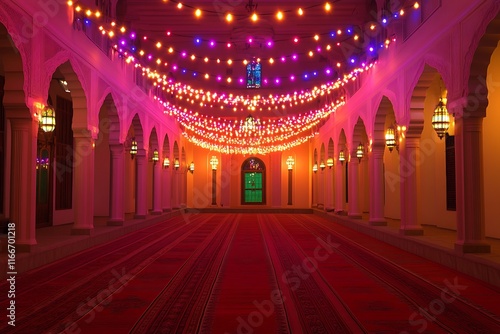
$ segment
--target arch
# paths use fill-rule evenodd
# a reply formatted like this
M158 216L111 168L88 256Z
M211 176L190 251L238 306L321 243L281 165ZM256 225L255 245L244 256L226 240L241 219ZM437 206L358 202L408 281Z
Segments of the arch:
M173 150L173 158L175 159L179 159L180 157L179 147L177 141L174 141Z
M388 117L391 113L394 114L394 110L393 105L388 97L384 95L382 96L380 101L374 118L373 137L373 145L385 145L385 138L386 126Z
M153 127L150 134L149 139L149 143L148 147L150 152L151 155L152 153L155 149L159 151L159 144L157 132L155 127Z
M18 50L12 44L12 47L3 47L0 56L0 73L5 77L4 88L3 105L7 108L11 106L16 109L16 112L22 112L24 117L31 117L30 111L27 107L27 97L25 93L26 90L24 62L20 55ZM0 43L3 45L11 45L9 32L8 32L6 27L0 24ZM24 86L19 85L20 82L24 83Z
M263 161L256 157L251 157L243 161L241 168L241 205L266 205L266 167Z
M104 120L109 136L109 144L120 144L121 132L120 118L115 101L111 92L109 92L98 104L99 115L101 113L103 108L106 110L106 119L99 119L99 131L102 131L101 124Z
M479 113L483 117L488 103L488 94L486 84L487 71L493 52L497 46L500 39L498 32L500 29L500 16L499 12L500 6L500 2L496 1L486 13L479 26L476 30L472 41L465 56L464 69L464 83L463 92L461 97L467 97L467 104L466 108L468 113Z
M135 114L133 118L129 127L129 136L131 131L132 131L132 135L133 137L137 142L138 148L143 149L145 148L143 129L139 114ZM127 138L127 142L131 142L130 141L132 138Z
M330 136L328 144L328 158L334 158L334 143L332 138Z
M171 154L170 143L168 134L169 133L165 134L163 142L162 151L163 156L165 159L165 157L170 159L170 152Z
M424 126L424 105L427 93L427 91L439 73L435 68L427 64L425 64L421 71L417 81L412 91L411 92L409 113L410 119L407 129L406 136L409 137L420 137Z
M320 151L320 163L325 163L325 147L324 143L322 143Z

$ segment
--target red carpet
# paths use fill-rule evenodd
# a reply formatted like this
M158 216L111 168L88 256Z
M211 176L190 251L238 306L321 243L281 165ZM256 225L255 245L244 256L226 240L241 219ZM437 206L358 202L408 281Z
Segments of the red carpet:
M188 223L180 216L43 267L17 276L16 307L17 315L15 328L0 323L0 330L18 333L272 333L500 333L500 291L479 281L314 215L260 214L198 214L190 216ZM6 283L1 286L2 309L6 310Z

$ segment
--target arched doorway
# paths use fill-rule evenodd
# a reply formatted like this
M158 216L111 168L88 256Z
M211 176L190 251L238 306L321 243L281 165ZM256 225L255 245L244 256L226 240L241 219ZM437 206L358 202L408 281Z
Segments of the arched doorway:
M241 202L243 205L256 204L266 205L266 170L265 165L262 160L254 157L250 158L246 159L242 165L241 172Z

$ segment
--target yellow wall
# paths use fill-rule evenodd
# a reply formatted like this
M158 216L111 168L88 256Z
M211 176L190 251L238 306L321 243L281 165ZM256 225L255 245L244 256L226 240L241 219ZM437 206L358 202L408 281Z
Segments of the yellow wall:
M232 155L225 155L188 144L186 147L187 161L195 163L195 172L187 175L188 186L187 191L188 198L187 207L198 208L210 207L212 199L212 172L210 162L211 157L215 155L219 161L217 172L217 207L241 207L241 167L244 161L252 156ZM302 208L309 207L310 167L309 144L304 144L282 153L275 153L255 156L263 161L266 167L266 207L283 207ZM292 206L287 205L288 196L288 172L286 160L290 155L294 157L295 163L292 174ZM225 203L221 193L227 188L229 192L229 203ZM273 197L273 190L276 186L280 188L275 193ZM246 204L244 207L253 207Z
M421 163L420 167L419 184L419 223L426 225L435 225L439 227L456 230L456 211L447 211L446 204L446 171L445 148L445 137L440 140L432 126L432 116L442 90L443 90L443 96L446 96L445 88L438 75L427 90L427 94L424 103L424 127L421 138L420 147L420 159ZM451 125L448 131L449 135L454 135L453 117L450 116Z
M499 201L500 178L498 172L500 169L500 133L499 131L500 119L500 49L498 45L492 56L487 74L488 96L489 103L483 125L483 164L485 215L485 235L491 237L500 238Z

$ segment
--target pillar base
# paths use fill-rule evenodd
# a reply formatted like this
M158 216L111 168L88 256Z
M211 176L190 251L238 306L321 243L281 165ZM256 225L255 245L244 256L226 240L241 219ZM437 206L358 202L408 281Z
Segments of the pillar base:
M401 235L410 236L422 236L424 233L423 228L416 227L414 228L410 228L400 229L399 232Z
M143 214L135 214L134 217L134 219L145 219L147 215Z
M107 221L107 226L123 226L124 224L124 220L122 219L112 219Z
M71 235L92 235L94 230L93 228L72 228L71 233Z
M163 212L170 212L173 210L170 208L165 208L164 207Z
M369 220L369 225L372 226L387 226L387 221L386 221L383 219L372 219L374 220Z
M336 210L332 207L325 207L325 211L328 212L333 212Z
M348 217L354 219L361 219L362 217L363 216L359 213L348 213Z
M459 252L460 254L471 253L491 253L491 247L489 244L478 242L475 242L471 243L455 243L455 251Z
M162 211L152 211L151 214L154 215L161 215L162 213Z
M343 210L340 210L333 212L338 215L345 216L347 216L347 212Z

